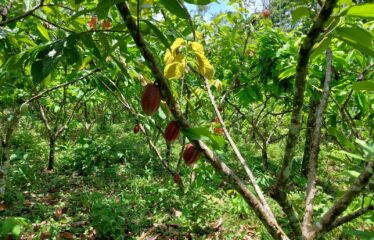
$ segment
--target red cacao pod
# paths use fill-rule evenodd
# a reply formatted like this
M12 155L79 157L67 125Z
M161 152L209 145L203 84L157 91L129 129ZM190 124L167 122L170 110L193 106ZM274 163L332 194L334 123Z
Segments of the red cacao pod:
M106 19L108 20L102 20L101 25L102 30L107 30L111 28L111 23L110 19Z
M133 130L134 134L137 134L139 132L140 128L139 124L137 124L134 128Z
M168 125L165 131L164 137L165 137L166 142L172 142L178 139L180 132L181 128L177 122L178 121L171 121Z
M223 128L219 127L215 127L214 130L215 134L220 135L222 134L223 130Z
M198 159L200 157L200 153L190 142L186 147L186 148L183 154L183 158L185 162L187 165L191 165L195 163Z
M265 18L268 18L270 15L270 11L268 9L264 9L262 12L262 16Z
M179 174L177 173L176 172L173 176L173 179L176 184L180 184L181 182L181 178Z
M91 29L96 29L97 27L98 20L97 16L92 16L91 19L88 24Z
M239 86L241 84L240 79L237 78L235 81L235 86Z
M153 84L149 84L146 86L141 99L141 105L143 110L146 114L150 116L156 113L160 105L161 101L161 95L159 90L157 86Z

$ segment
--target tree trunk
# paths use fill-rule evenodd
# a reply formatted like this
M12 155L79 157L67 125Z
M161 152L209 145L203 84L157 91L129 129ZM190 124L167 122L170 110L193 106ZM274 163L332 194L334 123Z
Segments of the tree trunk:
M0 161L0 201L4 199L5 195L6 185L7 175L7 171L9 163L9 151L11 139L14 131L19 122L20 114L18 106L16 106L12 120L8 123L7 124L4 138L1 139L1 145L2 149Z
M263 164L265 169L268 169L269 166L268 161L267 146L266 142L267 141L263 142L262 151L262 158Z
M313 98L315 99L312 99L309 105L309 109L307 123L305 138L304 151L301 171L302 175L306 177L307 176L308 166L309 161L310 157L311 145L313 141L313 131L315 127L315 121L316 119L315 114L318 103L319 103L318 98Z
M7 172L8 167L9 163L9 158L8 160L9 154L9 144L7 144L4 140L2 143L2 152L0 164L0 200L4 199L6 186Z
M55 149L56 139L54 137L50 136L49 143L50 148L49 155L48 164L48 168L46 169L50 170L53 170L55 157Z

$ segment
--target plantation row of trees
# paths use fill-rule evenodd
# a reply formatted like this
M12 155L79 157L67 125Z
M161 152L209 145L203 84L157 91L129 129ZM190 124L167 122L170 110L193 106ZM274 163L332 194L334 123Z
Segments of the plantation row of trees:
M67 144L73 145L84 139L96 139L109 126L124 122L129 137L134 138L140 135L144 140L143 148L150 147L153 156L182 190L193 181L194 175L182 175L189 168L195 169L207 164L245 201L270 235L276 239L316 239L345 224L363 216L373 217L374 117L374 57L374 4L363 1L331 0L311 1L263 1L261 8L250 1L226 1L234 10L218 14L208 21L203 16L209 9L212 0L155 0L103 1L12 0L1 1L0 44L0 117L1 125L0 198L7 202L7 176L12 169L12 157L17 147L11 139L21 128L40 133L41 141L48 141L48 153L45 160L47 170L53 170L64 150L60 145ZM91 158L75 162L79 174L93 174L87 167L97 164ZM192 4L198 6L197 14L192 16L188 8ZM260 154L261 165L254 164L251 157ZM268 182L258 182L266 175Z

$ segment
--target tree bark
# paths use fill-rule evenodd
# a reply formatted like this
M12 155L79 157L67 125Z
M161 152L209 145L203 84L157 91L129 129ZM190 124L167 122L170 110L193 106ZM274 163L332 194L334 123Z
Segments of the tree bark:
M311 101L309 105L309 109L307 121L306 131L305 136L304 151L302 163L301 172L303 176L307 177L309 158L310 160L310 155L311 145L313 141L313 131L315 127L315 113L317 108L318 102L319 104L318 98L314 97Z
M54 136L50 136L49 141L49 149L50 147L49 151L48 166L47 170L53 170L55 158L55 150L56 140Z
M17 126L19 121L20 115L19 107L17 106L16 106L14 111L13 116L9 123L6 124L5 131L5 136L1 139L1 143L2 151L0 162L0 201L4 199L5 196L6 186L7 177L9 161L9 154L11 139L14 131Z

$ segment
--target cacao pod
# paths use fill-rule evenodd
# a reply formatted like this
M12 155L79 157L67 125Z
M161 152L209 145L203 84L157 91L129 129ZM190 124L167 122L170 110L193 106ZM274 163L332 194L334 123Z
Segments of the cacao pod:
M88 24L91 29L95 29L96 31L98 20L97 16L92 16L91 19Z
M222 134L223 130L223 128L219 127L215 127L214 130L215 134L220 135Z
M108 20L102 20L101 25L102 30L107 30L111 28L111 23L110 19L106 19Z
M262 12L262 16L265 18L268 18L270 15L270 11L268 9L264 9Z
M179 174L177 173L176 172L173 176L174 183L179 184L181 183L181 178Z
M195 163L198 159L200 157L200 153L190 142L186 147L185 152L184 150L183 157L184 161L187 165L191 165Z
M141 99L141 105L144 112L149 116L150 116L156 113L160 105L161 101L161 95L159 90L157 86L153 84L149 84L146 86Z
M165 137L166 142L172 142L176 140L179 136L181 128L177 122L178 121L171 121L168 125L165 131L164 137Z
M137 134L139 132L140 128L139 124L137 124L134 128L133 130L134 134Z
M237 78L235 81L235 86L239 86L241 84L240 79Z

